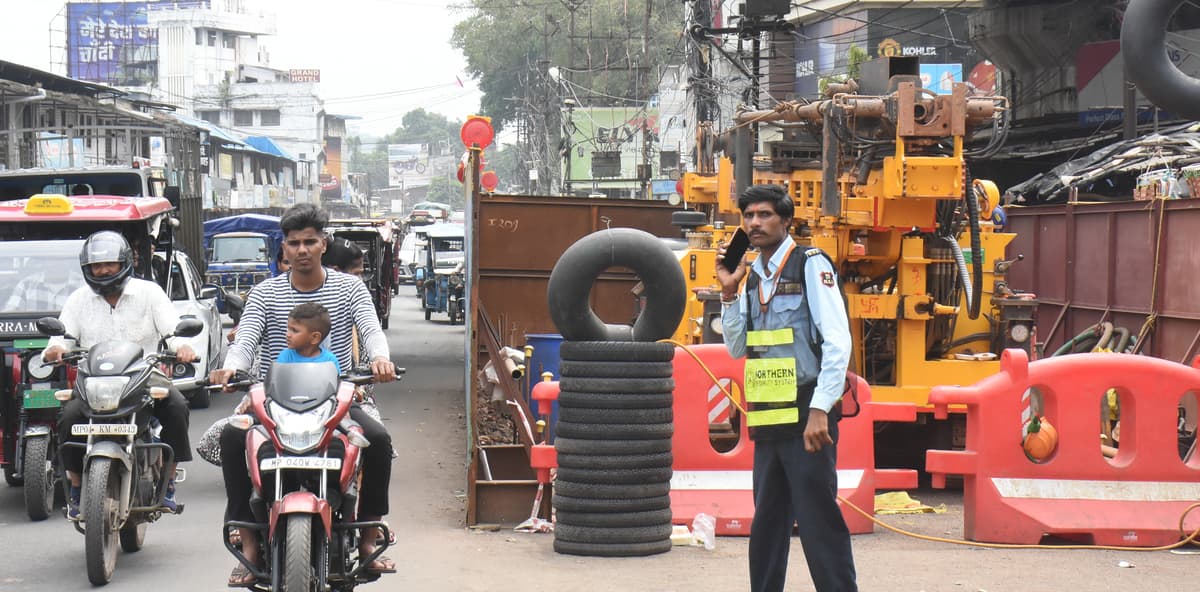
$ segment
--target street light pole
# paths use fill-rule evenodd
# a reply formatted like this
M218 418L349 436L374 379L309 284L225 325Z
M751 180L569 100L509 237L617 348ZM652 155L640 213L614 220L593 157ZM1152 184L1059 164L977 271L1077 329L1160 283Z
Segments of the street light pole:
M565 138L565 146L564 157L565 161L564 192L568 196L572 194L572 153L574 149L573 144L573 133L574 129L573 120L573 113L576 103L573 99L568 98L563 101L567 111L567 118L564 132Z

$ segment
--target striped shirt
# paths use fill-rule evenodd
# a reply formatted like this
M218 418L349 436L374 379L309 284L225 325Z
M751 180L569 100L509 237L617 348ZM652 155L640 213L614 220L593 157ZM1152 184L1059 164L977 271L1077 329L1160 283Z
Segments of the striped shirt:
M352 356L352 337L355 326L360 333L368 359L372 360L378 357L390 358L387 340L379 323L372 297L365 284L356 277L326 268L326 280L320 288L310 292L298 291L291 285L289 273L277 276L257 285L250 291L238 326L235 340L228 352L223 369L251 370L257 350L259 372L263 376L287 345L287 318L294 305L306 302L318 302L329 311L331 319L330 335L326 336L323 345L337 357L341 368L348 370L354 367Z

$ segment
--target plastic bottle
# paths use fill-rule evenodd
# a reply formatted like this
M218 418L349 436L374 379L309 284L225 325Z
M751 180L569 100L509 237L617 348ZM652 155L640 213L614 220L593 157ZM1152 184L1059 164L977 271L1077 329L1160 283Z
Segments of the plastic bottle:
M710 515L703 513L699 513L694 518L692 524L692 531L693 537L698 544L702 544L706 550L713 550L715 547L715 519Z

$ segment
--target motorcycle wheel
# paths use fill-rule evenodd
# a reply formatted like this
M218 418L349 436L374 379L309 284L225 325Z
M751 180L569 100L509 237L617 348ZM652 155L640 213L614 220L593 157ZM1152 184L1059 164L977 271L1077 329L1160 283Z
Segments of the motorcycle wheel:
M23 460L25 485L24 490L25 508L30 519L34 521L46 520L54 506L54 485L52 456L49 436L28 437L25 441Z
M120 530L119 535L121 549L128 553L133 553L138 551L143 547L148 526L147 522L140 521L135 524L127 524Z
M316 589L315 576L312 565L312 551L313 547L312 532L312 516L303 514L294 514L288 516L286 524L286 537L283 558L284 571L281 579L283 592L310 592Z
M424 313L424 317L427 322L431 319L431 310L429 309L425 309Z
M120 476L113 469L113 460L108 458L94 458L89 466L85 480L86 488L82 496L82 517L85 521L85 557L89 581L94 585L103 585L109 582L115 569L118 546L118 531L113 527L118 520Z

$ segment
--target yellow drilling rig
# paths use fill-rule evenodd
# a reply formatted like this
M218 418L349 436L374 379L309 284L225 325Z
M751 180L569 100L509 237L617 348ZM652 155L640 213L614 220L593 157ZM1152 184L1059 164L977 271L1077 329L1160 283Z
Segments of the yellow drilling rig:
M714 275L715 247L741 222L736 195L751 184L783 184L796 204L792 232L799 245L820 247L836 262L844 286L855 349L851 369L869 381L875 401L909 402L926 407L929 389L936 384L969 384L998 371L998 354L1005 348L1033 349L1036 299L1008 288L1006 272L1017 259L1005 260L1005 249L1015 235L1000 231L992 217L1000 196L994 183L970 178L969 160L986 158L1003 144L1010 116L1007 99L997 96L971 96L966 84L956 83L949 94L938 94L921 86L918 59L902 57L867 61L858 80L828 86L824 100L783 102L768 110L742 110L733 118L734 128L718 136L702 126L696 137L699 172L686 174L682 182L684 199L692 210L677 213L675 224L684 227L689 245L678 256L690 288L687 313L673 338L682 343L720 342L719 289ZM763 154L754 154L756 126L782 128L782 140L764 143Z

